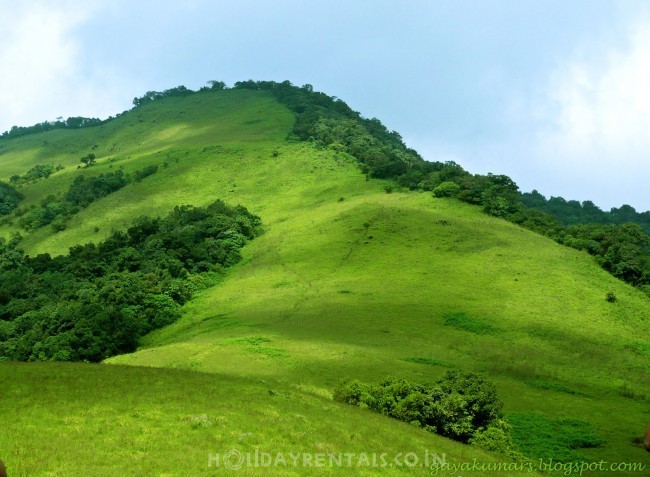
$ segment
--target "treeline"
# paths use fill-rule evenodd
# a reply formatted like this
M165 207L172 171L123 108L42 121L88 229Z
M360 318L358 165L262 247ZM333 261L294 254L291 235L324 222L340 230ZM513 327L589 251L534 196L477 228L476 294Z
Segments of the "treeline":
M65 230L68 220L82 209L87 207L93 202L121 189L131 182L139 182L146 177L155 173L158 169L158 165L150 165L129 175L124 173L121 169L111 173L104 173L93 176L79 175L74 179L67 192L60 196L51 195L42 200L39 207L34 206L28 209L23 208L16 211L15 215L19 217L18 224L25 230L40 228L50 224L57 231Z
M197 92L189 89L182 85L179 86L174 88L168 89L162 92L150 91L141 97L134 98L133 103L134 107L138 107L150 102L161 99L169 97L179 97L188 96Z
M623 205L618 208L613 208L605 212L590 201L566 200L560 196L547 198L534 189L531 193L521 193L521 201L526 207L548 213L554 216L561 224L566 226L591 223L620 225L627 223L635 223L641 226L646 233L650 233L650 211L638 213L631 205Z
M30 126L13 126L11 129L0 134L0 139L12 139L31 134L49 131L56 129L77 129L97 126L105 123L114 118L110 117L104 121L97 118L75 117L70 117L65 120L46 121Z
M150 331L173 322L180 316L182 306L201 285L241 259L240 250L243 245L261 233L261 220L242 206L230 207L219 200L206 207L181 206L164 218L140 217L124 232L116 232L100 243L73 247L66 256L51 257L47 253L28 258L17 246L20 236L8 241L0 238L0 359L21 360L75 360L100 361L110 356L135 350L139 338Z

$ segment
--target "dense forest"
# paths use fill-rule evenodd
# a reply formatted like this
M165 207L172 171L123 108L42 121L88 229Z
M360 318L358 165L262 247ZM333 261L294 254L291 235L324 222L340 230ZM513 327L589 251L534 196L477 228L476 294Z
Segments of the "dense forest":
M595 223L621 225L627 223L635 223L641 226L646 233L650 233L650 211L639 213L629 205L623 205L618 208L613 208L609 211L603 211L591 201L566 200L561 197L551 197L547 199L534 189L531 193L521 193L521 201L526 207L548 213L555 217L561 224L566 226Z
M187 206L177 207L165 218L140 217L125 232L116 232L100 243L74 246L66 256L51 257L45 253L29 258L18 248L19 235L8 241L0 238L0 359L23 360L77 360L100 361L110 356L135 350L139 338L149 331L166 325L179 318L182 306L195 290L212 283L219 278L222 271L240 260L240 248L261 232L261 220L241 206L229 207L219 200L204 208Z

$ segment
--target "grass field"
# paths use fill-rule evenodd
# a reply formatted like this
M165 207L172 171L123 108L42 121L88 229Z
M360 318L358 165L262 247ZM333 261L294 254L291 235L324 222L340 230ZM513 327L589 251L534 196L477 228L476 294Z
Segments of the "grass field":
M0 411L3 417L0 446L11 477L52 476L184 476L217 475L230 471L237 475L374 475L378 472L387 475L431 475L427 464L443 459L450 464L478 460L485 463L498 462L498 458L401 423L289 387L271 380L264 381L179 370L80 364L6 364L0 364L0 384L3 390ZM325 453L337 456L331 465ZM475 475L490 475L486 471Z
M5 180L39 163L62 164L65 168L48 179L23 187L26 205L39 203L46 195L65 191L76 174L108 172L122 166L127 173L157 163L159 172L96 202L73 218L66 230L55 234L49 226L26 235L22 244L29 253L63 254L74 244L97 241L141 214L162 214L178 204L204 205L220 197L230 204L241 203L262 217L266 232L243 249L244 258L218 286L203 291L187 305L181 321L146 336L139 351L107 360L132 367L49 364L2 364L2 379L14 372L23 401L2 393L2 416L25 416L24 424L40 437L29 438L11 425L0 428L0 449L9 448L7 460L26 475L76 475L75 470L88 468L86 475L100 475L109 459L124 458L126 475L210 475L206 453L230 448L286 452L298 444L300 452L341 452L350 444L343 436L355 434L353 452L374 452L381 442L387 449L407 449L428 444L458 460L487 457L478 450L448 441L362 410L346 408L330 401L332 388L342 377L374 382L390 374L421 382L433 381L449 369L485 372L495 383L511 419L533 429L549 420L577 419L606 442L599 448L578 450L583 459L650 464L648 454L632 443L649 419L647 398L650 388L650 307L646 296L603 272L587 254L563 247L502 220L488 217L475 207L414 192L385 193L382 181L366 181L350 157L304 143L285 142L294 117L268 95L246 91L229 91L156 102L130 112L101 127L74 131L57 131L8 141L0 151L0 178ZM94 150L99 164L87 170L76 168L80 157ZM102 424L113 418L116 427L101 438ZM177 428L178 447L167 441L166 432ZM69 450L90 441L93 446L82 453ZM314 430L311 437L299 437L301 425ZM1 229L6 237L17 229L15 223ZM604 300L610 290L619 298L614 304ZM252 441L236 439L249 431L256 435ZM65 459L66 471L52 473ZM47 392L37 392L42 381Z

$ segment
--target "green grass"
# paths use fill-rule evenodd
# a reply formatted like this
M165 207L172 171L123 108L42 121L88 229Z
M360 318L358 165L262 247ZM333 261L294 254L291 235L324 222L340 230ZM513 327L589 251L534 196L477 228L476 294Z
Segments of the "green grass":
M419 459L417 467L395 466L378 469L385 475L431 475L424 464L427 457L433 464L436 453L450 463L471 461L474 457L484 462L498 462L496 457L380 416L272 381L261 381L181 370L64 363L0 363L0 413L3 417L0 433L0 448L11 477L75 476L102 477L107 475L184 477L222 474L225 469L223 461L217 464L217 457L236 452L251 455L250 466L244 462L236 475L375 475L379 470L363 463L363 455L386 453L387 463L402 462L398 454L414 453ZM355 454L353 464L314 466L309 460L294 466L289 455L305 454L315 464L316 454ZM283 456L288 465L262 466L262 460L255 461L255 452L261 455Z
M498 330L493 326L478 319L472 317L462 312L452 312L444 315L444 325L454 327L458 329L477 334L485 334L494 333Z
M11 140L0 153L0 178L23 173L38 162L62 163L66 169L23 189L27 204L36 204L49 193L64 191L77 173L76 165L95 143L99 163L87 172L102 173L121 166L128 172L158 163L158 173L94 203L72 219L66 231L55 234L49 226L26 236L22 244L29 253L65 253L70 245L99 240L141 214L163 214L177 204L204 205L220 197L230 204L240 203L262 217L266 232L243 249L244 259L216 286L202 291L186 306L183 319L144 338L140 351L111 359L109 363L173 369L180 375L198 370L228 379L250 382L273 381L285 392L309 393L328 398L334 385L342 378L357 378L370 383L392 374L423 383L437 379L450 368L483 372L495 381L508 413L538 412L550 419L578 419L606 441L602 447L580 451L587 459L648 462L648 456L630 443L648 421L650 308L647 296L603 272L588 255L562 246L507 222L486 216L475 207L423 193L396 191L387 195L382 181L366 180L349 157L303 143L282 142L292 126L293 116L266 94L247 91L224 92L156 102L126 114L103 127L74 131L58 131ZM245 410L255 407L227 394L224 399ZM612 290L619 300L609 304L604 298ZM210 413L197 409L187 414L190 418ZM8 236L16 226L5 226L0 231ZM310 423L322 416L305 414Z
M565 463L587 461L586 457L581 451L582 449L602 447L607 443L597 434L593 430L587 422L574 419L552 419L540 414L532 412L530 413L513 413L508 416L509 421L513 424L513 441L518 448L527 455L537 459L550 460Z

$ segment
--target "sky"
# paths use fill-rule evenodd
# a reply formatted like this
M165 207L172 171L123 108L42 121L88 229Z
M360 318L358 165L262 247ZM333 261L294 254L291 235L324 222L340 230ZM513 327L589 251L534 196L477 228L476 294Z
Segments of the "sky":
M295 85L312 84L314 89L342 99L367 118L377 117L391 130L399 131L407 145L430 161L454 161L473 173L507 174L523 190L582 201L589 199L604 210L628 204L640 212L650 210L650 85L650 2L643 0L247 0L228 1L216 0L0 0L0 131L63 117L80 116L105 118L131 108L133 97L182 85L196 90L212 79L232 84L243 79L289 81Z

